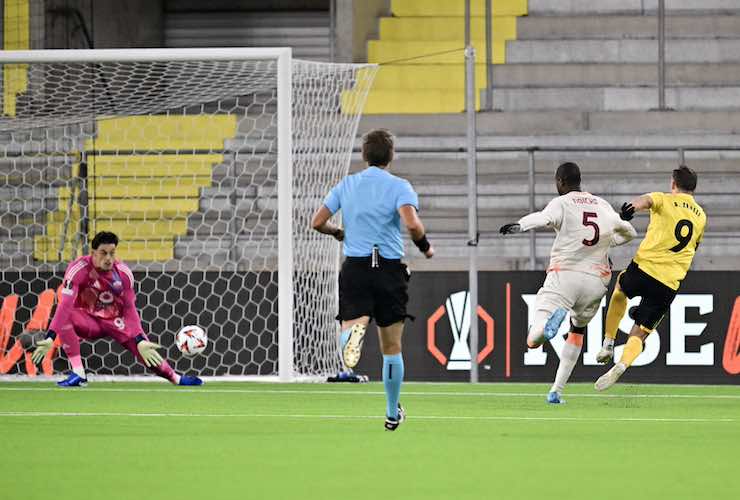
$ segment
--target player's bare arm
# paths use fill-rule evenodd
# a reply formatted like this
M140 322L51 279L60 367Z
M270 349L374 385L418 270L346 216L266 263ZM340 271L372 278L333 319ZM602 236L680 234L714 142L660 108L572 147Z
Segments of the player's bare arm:
M411 205L403 205L398 209L402 222L407 229L414 243L425 256L427 258L432 258L434 254L434 249L426 238L425 229L422 222L419 217L415 207Z
M653 201L649 194L645 194L635 198L629 202L622 205L620 212L620 216L623 220L628 221L632 219L636 211L646 211L653 207Z
M344 231L336 225L330 222L332 214L326 206L322 205L314 214L312 220L312 228L320 233L333 236L337 241L343 241L344 237Z

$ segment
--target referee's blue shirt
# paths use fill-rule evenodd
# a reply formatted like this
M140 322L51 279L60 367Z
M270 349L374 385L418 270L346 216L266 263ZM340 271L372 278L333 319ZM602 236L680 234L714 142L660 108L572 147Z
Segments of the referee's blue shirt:
M342 209L345 236L344 241L344 254L348 257L363 257L370 256L374 245L378 245L380 256L390 259L401 259L404 255L403 241L401 234L401 222L398 210L402 205L410 205L418 209L418 196L409 182L393 175L381 168L370 166L361 172L346 177L329 192L324 201L324 205L333 214Z

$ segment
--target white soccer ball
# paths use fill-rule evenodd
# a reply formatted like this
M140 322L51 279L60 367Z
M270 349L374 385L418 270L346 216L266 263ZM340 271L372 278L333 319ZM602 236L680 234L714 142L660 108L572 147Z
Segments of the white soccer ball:
M176 335L176 344L179 350L186 356L190 357L195 356L205 351L208 341L207 334L201 327L194 325L190 325L182 328Z

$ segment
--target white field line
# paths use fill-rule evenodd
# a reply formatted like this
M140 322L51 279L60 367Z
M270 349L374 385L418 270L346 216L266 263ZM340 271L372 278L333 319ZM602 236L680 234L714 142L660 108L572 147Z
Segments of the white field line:
M312 389L305 390L285 389L211 389L207 386L203 388L188 388L163 386L157 389L147 388L97 388L63 389L55 387L29 387L0 387L0 392L66 392L70 393L89 392L140 393L160 393L175 394L179 393L222 394L228 393L241 394L329 395L374 396L385 396L384 391L360 390L332 390L324 389L320 390ZM740 394L705 395L697 394L617 394L583 393L564 393L565 398L606 398L613 399L650 398L673 399L740 400ZM447 396L456 397L532 397L543 398L546 394L537 392L486 392L418 391L409 390L401 392L403 396L424 397L443 397Z
M190 413L106 412L0 412L0 417L114 417L137 418L214 418L273 419L277 418L286 419L348 420L379 419L383 417L375 415L300 414L224 414ZM436 420L443 421L447 420L484 421L553 421L576 422L588 421L599 422L652 422L675 423L732 423L740 421L734 418L651 418L593 417L559 417L511 416L482 415L478 416L414 415L413 420Z

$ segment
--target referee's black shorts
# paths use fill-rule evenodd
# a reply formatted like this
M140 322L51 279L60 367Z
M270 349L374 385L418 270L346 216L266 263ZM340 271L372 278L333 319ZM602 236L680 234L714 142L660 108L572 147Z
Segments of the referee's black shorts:
M646 273L639 268L638 264L632 261L625 271L620 274L618 280L620 288L629 299L640 295L641 300L634 313L633 318L635 323L647 330L651 331L655 330L667 312L677 292Z
M347 321L363 316L369 316L376 321L378 326L385 327L404 320L408 317L406 309L408 301L408 283L410 275L406 265L398 259L378 258L378 267L372 267L371 257L347 257L342 265L339 276L339 314L337 318L341 321Z

